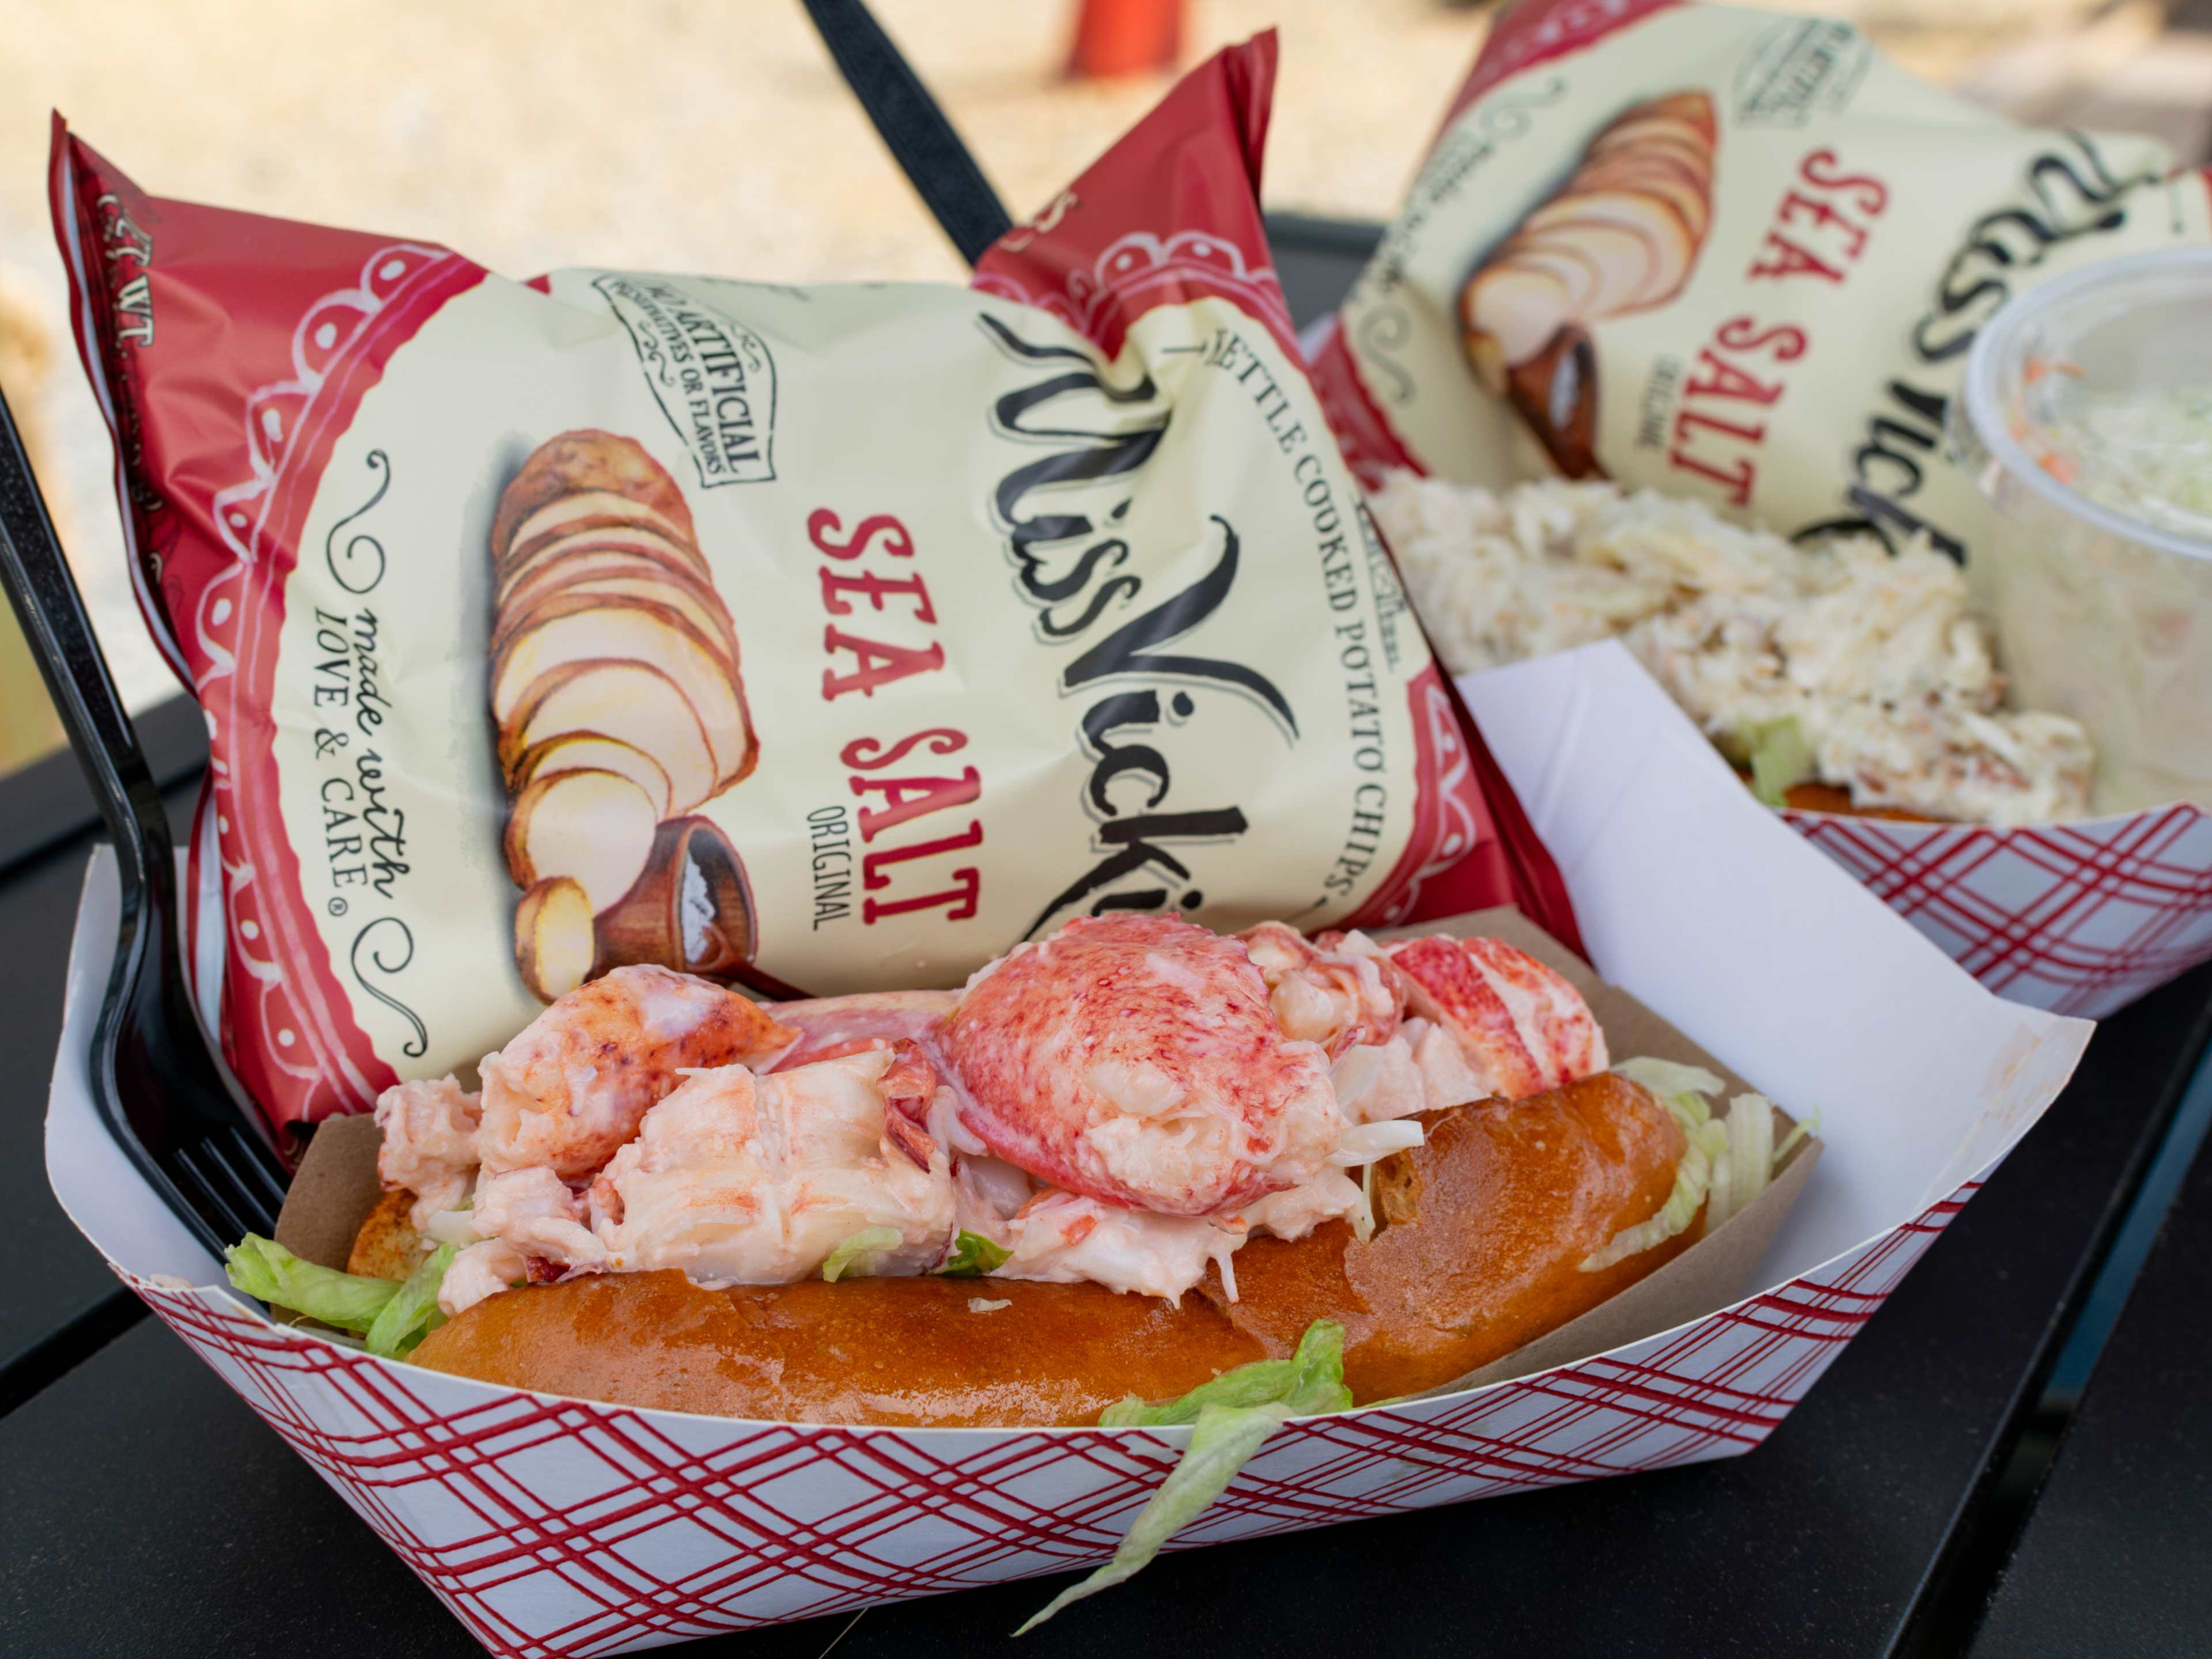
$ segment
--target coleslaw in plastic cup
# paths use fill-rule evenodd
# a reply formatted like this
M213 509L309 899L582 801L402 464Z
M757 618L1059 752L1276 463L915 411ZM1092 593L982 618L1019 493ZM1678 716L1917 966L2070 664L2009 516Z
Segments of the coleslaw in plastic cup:
M2011 298L1978 333L1949 417L1954 449L1996 511L1996 526L1975 583L1992 614L2016 705L2070 714L2086 725L2100 752L2093 801L2100 814L2186 800L2212 810L2212 248L2185 248L2116 258L2072 271Z

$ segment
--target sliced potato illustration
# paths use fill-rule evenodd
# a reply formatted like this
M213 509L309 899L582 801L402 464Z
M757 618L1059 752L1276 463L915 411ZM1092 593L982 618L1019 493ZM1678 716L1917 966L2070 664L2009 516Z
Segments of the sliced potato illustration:
M1643 233L1632 226L1603 219L1567 218L1554 220L1540 231L1524 231L1525 246L1549 246L1578 252L1589 259L1599 273L1599 285L1578 312L1578 320L1606 317L1627 307L1646 285L1657 251Z
M676 538L653 525L593 515L562 525L518 544L512 553L495 561L496 581L503 586L522 578L543 562L561 559L582 548L595 546L620 547L637 554L657 557L708 582L712 574L703 556L694 544Z
M1693 242L1702 239L1711 218L1709 188L1680 164L1669 157L1638 151L1601 162L1577 174L1572 186L1576 192L1613 191L1642 192L1662 199L1680 217Z
M686 811L714 793L718 780L712 750L695 711L676 684L655 666L630 661L589 659L556 668L527 688L511 721L501 729L501 757L513 778L524 755L558 738L586 734L617 740L650 757L669 776L671 812Z
M675 611L642 599L607 598L553 601L510 640L493 661L491 682L494 717L504 727L526 690L544 675L570 662L593 659L628 660L657 667L680 688L696 715L715 758L717 776L726 784L750 771L753 746L750 724L732 665L709 641Z
M1588 154L1593 156L1654 142L1675 142L1709 153L1716 148L1717 131L1710 99L1704 92L1690 91L1649 101L1626 111L1592 140Z
M1603 304L1607 311L1634 307L1655 290L1655 283L1662 276L1677 283L1693 253L1695 245L1680 216L1662 198L1636 191L1609 191L1562 198L1531 216L1513 245L1514 250L1537 246L1577 249L1590 256L1599 272L1599 283L1584 302L1585 319L1605 313L1595 308ZM1607 269L1602 252L1605 241L1588 238L1586 227L1601 222L1636 235L1644 249L1637 283L1625 299L1614 299L1618 274Z
M726 612L714 598L658 566L592 568L581 565L574 572L560 568L517 591L501 607L489 647L495 656L522 628L572 601L588 603L601 599L639 599L677 611L711 643L735 671L738 643Z
M503 843L509 870L517 884L527 890L549 877L567 876L580 884L594 914L617 902L644 870L659 823L659 816L646 790L624 775L594 769L577 769L542 775L514 798Z
M495 556L504 564L553 535L576 533L584 530L632 528L659 534L680 545L692 545L696 538L687 522L677 520L632 499L606 492L592 491L552 499L515 524L506 541L494 540Z
M647 597L556 592L517 621L494 654L491 675L495 714L538 677L566 660L605 657L653 663L678 684L692 704L726 781L738 767L748 769L751 736L734 659L719 642L669 605Z
M581 885L570 877L552 877L536 884L525 894L515 912L515 960L526 989L541 1001L550 1003L581 985L591 974L596 953L592 912Z
M1511 257L1489 267L1464 291L1462 318L1468 331L1487 337L1489 347L1476 363L1495 392L1500 369L1534 357L1574 312L1565 278L1547 262L1526 263ZM1572 263L1567 256L1561 255L1559 264Z
M568 502L568 516L573 516L576 502L592 496L634 517L655 516L681 541L696 541L696 531L681 489L662 465L636 440L591 428L567 431L538 446L503 490L491 529L490 545L495 556L529 532L526 527L548 509Z
M661 571L702 592L711 592L714 586L699 557L659 538L634 531L588 532L555 540L544 556L526 561L497 577L495 586L495 607L504 607L509 595L527 586L571 573L584 566L610 566L619 562L632 567Z
M617 773L639 785L653 802L656 816L665 819L673 809L673 787L667 770L650 755L629 743L597 732L574 732L550 738L521 753L507 777L510 794L519 793L538 777L560 771L595 769Z

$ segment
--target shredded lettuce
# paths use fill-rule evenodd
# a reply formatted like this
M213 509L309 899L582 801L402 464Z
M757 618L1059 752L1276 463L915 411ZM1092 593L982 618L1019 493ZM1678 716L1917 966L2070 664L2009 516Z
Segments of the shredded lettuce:
M1727 1132L1723 1125L1709 1121L1689 1132L1685 1153L1677 1168L1674 1188L1657 1215L1621 1230L1601 1249L1579 1263L1581 1271L1595 1273L1674 1237L1688 1228L1706 1197L1715 1159L1727 1149Z
M873 1275L880 1255L898 1249L904 1241L899 1231L884 1225L861 1230L835 1248L823 1263L822 1278L833 1283L843 1277L863 1277Z
M1707 1231L1717 1228L1750 1203L1769 1184L1775 1160L1771 1103L1762 1095L1747 1094L1735 1097L1725 1123L1726 1152L1717 1164L1707 1212Z
M251 1234L225 1252L227 1277L234 1286L264 1303L316 1319L324 1324L359 1334L366 1333L402 1288L400 1281L348 1273L305 1261L271 1239Z
M438 1305L439 1291L446 1271L458 1252L455 1244L441 1244L410 1273L372 1322L366 1334L366 1345L370 1353L393 1358L404 1357L446 1320Z
M1296 1415L1348 1408L1352 1400L1342 1380L1343 1327L1333 1321L1317 1319L1307 1328L1292 1356L1285 1359L1256 1361L1224 1371L1174 1401L1149 1405L1133 1394L1104 1410L1099 1420L1103 1427L1157 1427L1193 1423L1206 1406L1239 1407L1279 1401L1292 1405Z
M1726 1086L1722 1078L1701 1066L1645 1056L1621 1060L1611 1069L1662 1098L1682 1093L1718 1095Z
M1786 792L1790 787L1818 777L1817 751L1795 714L1749 726L1741 735L1742 744L1748 751L1753 796L1767 806L1778 808L1786 805Z
M1012 1252L988 1237L963 1229L957 1233L953 1249L944 1265L935 1270L939 1275L955 1277L981 1276L995 1271L1010 1258Z
M1597 1271L1673 1238L1688 1227L1703 1202L1708 1233L1740 1212L1770 1185L1773 1173L1798 1141L1814 1131L1811 1125L1798 1123L1778 1146L1773 1139L1771 1101L1752 1092L1735 1097L1726 1119L1715 1120L1704 1096L1721 1092L1723 1080L1704 1068L1645 1057L1624 1060L1613 1069L1651 1091L1683 1127L1688 1144L1667 1203L1656 1215L1618 1232L1605 1247L1580 1263L1582 1271Z
M1113 1427L1194 1425L1191 1440L1177 1465L1139 1512L1109 1562L1061 1593L1014 1633L1024 1635L1071 1604L1128 1579L1148 1564L1170 1538L1210 1507L1273 1431L1291 1417L1348 1408L1352 1396L1342 1380L1343 1328L1322 1319L1310 1324L1291 1359L1255 1362L1224 1373L1176 1401L1150 1407L1133 1395L1102 1413L1101 1425Z

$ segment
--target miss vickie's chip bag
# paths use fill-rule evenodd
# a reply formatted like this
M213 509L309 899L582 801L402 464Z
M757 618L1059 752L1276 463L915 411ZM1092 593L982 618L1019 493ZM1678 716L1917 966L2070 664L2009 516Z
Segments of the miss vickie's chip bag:
M2173 175L2166 148L2150 137L2028 131L1903 73L1843 21L1658 0L1522 0L1498 19L1379 252L1349 294L1316 360L1315 380L1357 471L1371 484L1393 465L1492 487L1550 470L1695 497L1779 531L1869 530L1897 546L1917 533L1962 561L1987 531L1991 509L1945 452L1944 415L1977 331L2013 291L2082 262L2212 236L2212 196L2200 171Z
M994 955L1079 913L1177 910L1226 928L1279 914L1305 927L1399 922L1510 898L1571 938L1563 888L1431 660L1299 364L1256 203L1275 52L1265 36L1203 65L1042 215L988 252L972 289L915 283L805 287L582 269L518 284L431 244L258 217L149 197L56 120L51 188L85 364L116 436L125 524L148 624L207 713L214 757L191 848L191 970L240 1077L280 1125L365 1108L391 1082L471 1064L552 997L614 964L645 961L813 994L952 983Z

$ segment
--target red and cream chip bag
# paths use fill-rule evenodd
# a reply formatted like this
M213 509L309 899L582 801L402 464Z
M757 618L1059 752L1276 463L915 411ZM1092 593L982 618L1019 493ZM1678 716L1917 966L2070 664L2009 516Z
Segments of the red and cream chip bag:
M1342 307L1316 359L1316 382L1355 470L1371 486L1394 465L1492 488L1550 470L1693 497L1784 533L1869 528L1895 546L1923 531L1938 549L1963 560L1990 524L1989 506L1945 453L1944 414L1977 331L2014 290L2088 260L2212 236L2212 202L2202 172L2172 174L2170 154L2153 138L2027 131L1903 73L1845 22L1661 0L1522 0L1493 28L1395 222Z
M1224 929L1280 915L1304 927L1390 922L1511 898L1571 937L1559 879L1449 695L1299 367L1255 201L1274 52L1267 37L1208 63L1045 213L989 253L974 289L923 284L781 285L586 270L514 283L434 245L261 218L149 197L57 122L52 189L87 368L117 435L125 520L149 624L209 715L214 760L192 848L192 972L240 1076L281 1124L363 1108L390 1082L471 1064L551 997L616 964L647 961L818 994L953 982L1014 942L1085 912L1178 910Z

